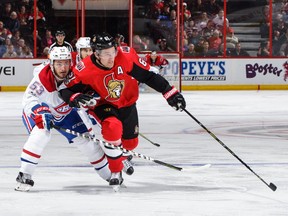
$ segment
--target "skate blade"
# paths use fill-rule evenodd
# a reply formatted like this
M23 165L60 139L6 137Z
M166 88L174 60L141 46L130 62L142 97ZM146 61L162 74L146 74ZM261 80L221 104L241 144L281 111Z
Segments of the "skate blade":
M112 188L114 192L119 192L121 187L121 185L113 185Z
M28 192L31 188L32 186L28 184L18 183L17 184L15 188L15 191Z

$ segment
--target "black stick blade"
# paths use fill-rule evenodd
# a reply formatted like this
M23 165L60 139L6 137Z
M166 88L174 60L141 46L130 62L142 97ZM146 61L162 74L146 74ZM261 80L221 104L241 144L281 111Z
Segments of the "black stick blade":
M153 142L152 144L158 147L160 147L160 144Z
M277 187L277 186L272 183L270 183L269 186L271 190L276 191Z
M167 167L180 171L183 169L183 168L175 166L171 164L166 163L162 161L156 160L152 160L156 163Z

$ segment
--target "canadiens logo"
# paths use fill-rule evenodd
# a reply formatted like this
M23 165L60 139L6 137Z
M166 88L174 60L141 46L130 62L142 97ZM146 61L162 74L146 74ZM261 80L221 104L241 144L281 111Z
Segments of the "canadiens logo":
M71 110L72 109L68 104L64 103L60 105L59 106L54 108L56 112L62 115L64 114L64 115L69 113Z
M124 81L122 80L115 80L113 76L113 74L110 74L106 76L105 75L104 82L108 92L108 95L105 99L108 101L117 101L120 97L123 91L124 87Z

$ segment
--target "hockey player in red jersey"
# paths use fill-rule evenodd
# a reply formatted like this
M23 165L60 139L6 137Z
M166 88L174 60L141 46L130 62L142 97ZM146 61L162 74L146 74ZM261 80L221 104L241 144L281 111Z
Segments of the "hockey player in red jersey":
M161 74L162 69L168 66L169 64L168 60L162 56L158 54L157 53L156 51L152 51L150 54L146 54L144 58L145 61L152 66L157 68Z
M106 33L96 35L93 41L92 46L94 54L80 62L73 70L74 76L66 83L67 88L60 91L62 98L73 107L89 106L92 100L97 105L90 108L90 112L96 117L101 124L102 128L101 132L104 140L118 146L123 145L123 147L129 150L135 149L138 144L138 138L139 128L136 104L139 95L138 82L144 83L162 94L170 106L181 111L186 105L185 99L180 92L174 87L169 85L168 81L158 74L150 72L151 66L140 57L139 57L134 49L130 47L116 47L115 42L113 37ZM123 180L122 175L123 163L124 165L124 170L127 174L131 174L135 171L127 159L127 155L123 155L123 157L113 158L114 160L108 157L109 165L112 175L109 185L119 185ZM92 97L84 92L85 86L89 86L99 94L100 98L97 101Z

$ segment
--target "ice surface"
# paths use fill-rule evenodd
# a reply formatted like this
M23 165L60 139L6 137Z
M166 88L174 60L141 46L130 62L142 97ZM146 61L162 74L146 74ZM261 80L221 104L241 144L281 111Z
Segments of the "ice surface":
M33 177L35 184L29 193L14 191L15 181L20 164L19 158L25 141L27 137L26 131L21 121L21 101L23 93L0 92L0 145L1 149L0 170L0 216L52 216L87 216L91 215L124 216L227 216L283 216L288 214L288 91L200 91L198 92L183 92L187 102L187 109L204 125L223 142L255 172L268 183L272 182L279 188L274 192L268 187L234 157L192 119L186 113L174 111L159 94L141 94L138 103L138 107L140 123L140 132L153 141L162 145L158 148L141 137L137 152L174 165L188 169L209 163L213 165L209 168L193 172L181 172L141 159L133 159L135 166L135 173L131 176L124 175L125 183L127 187L116 193L102 180L97 175L81 153L73 145L67 144L65 139L54 131L51 142L44 151L38 167Z

